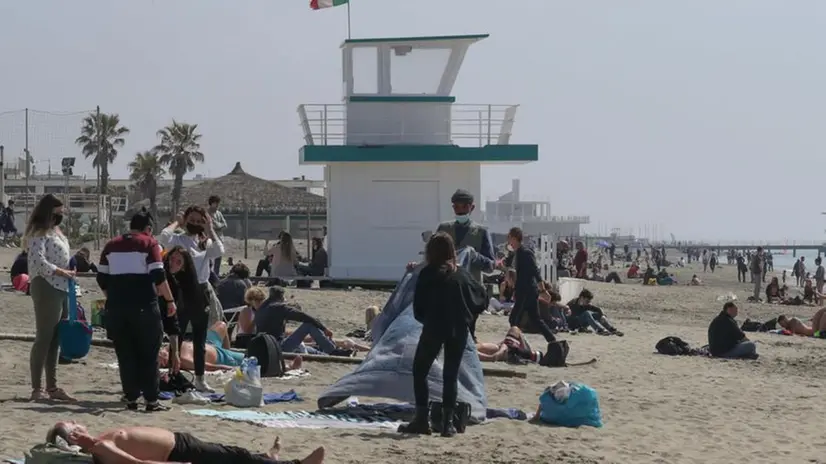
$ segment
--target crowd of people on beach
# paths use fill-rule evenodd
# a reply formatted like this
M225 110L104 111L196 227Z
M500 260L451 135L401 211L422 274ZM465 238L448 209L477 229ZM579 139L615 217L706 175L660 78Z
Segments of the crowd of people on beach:
M98 264L92 262L90 249L83 247L72 253L67 239L60 230L65 205L51 194L42 197L29 216L23 239L23 250L10 269L13 287L32 296L37 330L30 357L32 400L77 401L57 383L57 367L60 362L58 324L65 318L70 284L78 273L93 273L105 298L105 327L114 345L126 409L150 412L169 410L160 399L160 369L168 369L171 376L185 370L194 372L191 389L175 401L205 404L203 395L215 392L204 374L209 371L234 369L244 363L244 350L257 336L272 336L284 353L341 356L348 357L369 349L369 327L379 308L367 308L365 342L334 338L331 330L287 298L284 286L299 276L323 276L327 268L326 234L312 239L312 255L308 261L298 255L290 233L284 231L256 265L256 275L269 274L269 287L252 284L249 266L226 258L228 272L220 278L225 251L222 232L226 225L217 195L209 198L206 206L190 205L155 235L155 218L144 209L131 216L129 230L105 243ZM442 223L426 241L423 263L409 262L407 270L419 272L413 300L414 318L423 325L413 363L414 419L398 429L401 433L455 435L463 431L470 412L458 399L458 376L466 343L474 343L480 361L564 365L567 352L558 335L591 332L601 335L624 336L595 303L594 291L586 288L565 304L559 289L541 275L535 253L520 228L511 228L502 247L496 247L487 228L469 218L475 207L473 195L460 188L451 199L455 220ZM323 462L324 450L319 448L302 461L277 461L278 443L266 454L255 454L242 448L202 442L189 434L149 428L119 428L94 438L79 424L63 421L55 425L48 436L91 452L102 462L118 462L114 456L125 453L143 461L198 462ZM641 279L643 284L672 285L677 281L667 268L687 266L693 258L713 273L718 266L716 253L706 250L686 249L687 260L668 261L666 247L636 248L636 257L626 244L618 256L627 269L626 280ZM618 249L612 242L591 256L583 240L572 238L556 242L557 275L598 281L623 282L613 267ZM708 327L708 353L715 357L757 359L756 348L736 321L738 306L730 300ZM727 254L728 264L736 264L741 283L748 273L754 288L752 300L761 302L760 292L772 259L759 247L753 252ZM821 303L824 271L820 258L815 261L814 286L801 257L792 272L803 289L802 303ZM476 320L484 313L506 315L505 337L499 344L477 341ZM826 334L826 310L820 310L809 326L797 318L781 315L775 322L790 333L811 336ZM430 402L427 379L432 363L444 351L442 402ZM792 304L783 272L782 283L774 276L765 287L766 302ZM541 334L547 345L541 351L530 346L524 334ZM468 266L457 264L457 252L470 249ZM299 369L303 359L297 355L289 368ZM695 273L689 284L703 284ZM139 442L148 445L139 451L132 445ZM224 310L232 310L229 325ZM299 324L288 331L287 322Z

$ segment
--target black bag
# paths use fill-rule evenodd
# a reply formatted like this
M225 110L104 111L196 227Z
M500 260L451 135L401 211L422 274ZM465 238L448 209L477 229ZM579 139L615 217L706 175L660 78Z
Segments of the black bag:
M261 377L282 377L286 371L286 366L280 344L276 338L271 335L265 333L256 335L248 344L245 356L256 358L261 369Z
M461 402L457 402L454 412L452 421L457 433L464 433L469 422L471 413L471 408L469 403ZM443 406L443 402L431 401L429 406L431 429L438 433L442 433Z
M749 319L746 319L741 326L741 331L746 332L756 332L761 331L763 324L757 321L753 321Z
M546 367L564 367L568 366L566 361L570 350L570 348L567 340L556 340L558 341L549 342L547 346L547 353L540 359L539 364Z
M670 336L659 341L655 347L658 353L666 355L676 356L677 355L689 355L693 353L688 343L678 337Z
M182 371L175 373L168 372L161 375L159 382L159 391L164 392L171 392L178 396L182 394L195 389L195 388L190 379L186 378Z

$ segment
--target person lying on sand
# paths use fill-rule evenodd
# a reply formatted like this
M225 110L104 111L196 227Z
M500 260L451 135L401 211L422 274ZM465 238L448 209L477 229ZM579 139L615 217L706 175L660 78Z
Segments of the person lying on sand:
M476 348L480 361L484 362L513 361L521 363L526 361L533 362L538 362L542 357L542 353L538 351L533 351L519 328L514 326L509 329L505 338L500 344L490 343L477 343Z
M91 436L84 426L74 421L62 421L55 424L47 433L47 442L60 446L64 442L70 446L78 446L84 452L92 455L96 464L146 464L179 463L204 464L211 463L252 464L322 464L326 453L324 447L319 447L302 460L279 460L280 440L276 437L272 447L266 454L255 454L241 447L204 442L187 433L176 432L154 427L126 427L109 430L96 437Z
M241 365L244 358L244 353L230 350L226 322L217 322L208 330L205 348L205 371L230 370ZM179 355L181 366L169 366L169 345L164 345L159 353L159 368L171 367L174 372L179 369L194 370L194 347L191 341L183 341ZM290 369L299 369L303 363L300 356L293 359Z
M815 314L812 319L812 325L808 326L797 318L793 317L789 318L784 315L780 315L777 320L778 324L785 329L796 335L801 335L810 337L814 336L818 336L821 331L826 332L826 317L823 316L826 314L826 308L820 308Z

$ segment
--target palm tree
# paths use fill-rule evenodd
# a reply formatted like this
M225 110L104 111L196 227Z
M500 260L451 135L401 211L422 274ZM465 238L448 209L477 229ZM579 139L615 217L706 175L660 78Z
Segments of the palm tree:
M130 181L134 183L137 188L140 192L143 198L148 198L150 203L150 210L153 216L157 218L157 193L158 181L165 175L165 170L157 154L150 151L136 153L134 160L129 163L128 167L130 171Z
M109 165L113 163L118 153L117 149L125 145L125 136L131 131L126 127L121 125L118 114L93 113L84 118L81 129L81 134L74 142L81 147L83 155L87 158L93 157L93 166L100 169L100 185L101 193L107 193L109 176L108 169Z
M200 150L200 141L201 135L197 132L198 124L178 123L173 119L172 124L156 132L161 142L152 150L160 155L160 161L163 166L167 167L168 171L174 178L172 193L172 208L171 213L174 217L179 211L183 182L183 178L185 174L195 169L195 163L204 163L204 155Z

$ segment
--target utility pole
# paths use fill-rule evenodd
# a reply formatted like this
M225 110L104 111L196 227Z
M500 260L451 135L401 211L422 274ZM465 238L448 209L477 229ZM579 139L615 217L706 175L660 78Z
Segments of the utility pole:
M25 127L24 131L25 137L25 144L24 153L26 158L25 163L26 168L25 187L25 195L24 199L25 211L25 220L28 221L29 213L29 198L31 198L29 190L29 178L31 173L29 143L29 111L27 107L25 110Z
M0 144L0 201L5 205L5 179L4 158L4 146Z
M100 107L97 105L95 116L95 127L98 133L97 134L96 149L95 158L97 166L97 197L96 201L97 211L95 233L95 246L96 250L100 250L100 228L102 223L101 216L101 203L102 199L101 188L101 181L100 150L101 144L100 135Z

